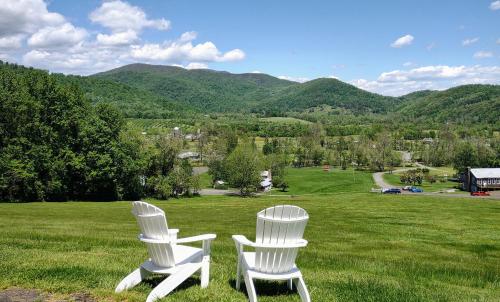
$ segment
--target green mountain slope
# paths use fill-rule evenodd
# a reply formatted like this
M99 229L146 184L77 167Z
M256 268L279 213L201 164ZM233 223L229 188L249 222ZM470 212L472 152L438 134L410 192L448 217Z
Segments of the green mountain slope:
M269 75L252 73L238 74L209 70L188 70L178 67L141 64L132 64L87 77L56 74L52 75L60 82L78 86L93 103L107 103L117 106L127 117L142 118L167 118L187 116L194 112L203 113L217 112L222 113L252 112L271 116L275 115L300 114L308 115L311 111L325 106L343 114L352 114L366 117L370 114L389 114L388 118L411 122L456 123L483 123L498 124L500 113L500 85L465 85L442 91L420 91L396 98L371 93L335 79L316 79L303 84L279 79Z
M60 74L52 75L61 83L79 86L84 93L86 97L94 103L106 103L114 105L122 111L126 117L147 118L168 118L178 114L178 112L188 112L194 110L186 105L181 105L167 98L155 94L149 91L118 82L100 78L76 76L68 76Z
M294 82L282 80L265 74L233 74L226 72L200 69L196 70L189 70L177 67L141 64L132 64L92 76L92 78L111 80L125 84L138 89L145 90L165 98L170 99L197 109L202 112L226 112L245 111L249 108L266 100L278 93L284 88L299 84Z
M356 114L373 113L384 113L390 111L397 101L397 99L368 92L351 85L335 79L321 78L301 84L292 86L284 90L278 95L270 99L269 107L273 110L284 112L291 111L301 111L312 107L316 107L322 105L328 105L333 107L346 109Z
M500 119L500 85L463 85L443 91L425 92L414 93L403 97L403 101L397 111L408 120L434 121L435 122L474 123L498 123Z

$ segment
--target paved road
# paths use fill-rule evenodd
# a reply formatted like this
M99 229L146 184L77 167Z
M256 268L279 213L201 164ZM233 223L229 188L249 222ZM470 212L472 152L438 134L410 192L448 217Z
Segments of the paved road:
M394 187L394 186L385 182L382 175L388 172L375 172L377 173L373 173L373 178L375 182L376 185L381 188L387 188ZM405 168L394 170L393 173L397 173L412 169L411 167L407 167L409 168Z
M228 189L230 190L212 189L201 189L200 191L199 189L199 194L203 196L204 195L237 195L240 193L236 190L234 190Z

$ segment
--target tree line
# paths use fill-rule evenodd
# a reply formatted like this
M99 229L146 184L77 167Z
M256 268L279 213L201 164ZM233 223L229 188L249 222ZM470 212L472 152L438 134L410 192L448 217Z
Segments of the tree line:
M136 199L142 196L152 196L164 198L193 192L192 188L198 187L197 178L193 176L190 164L177 158L179 148L176 142L161 137L151 141L146 141L135 131L128 129L121 113L108 104L99 104L92 106L79 87L69 83L60 83L56 77L40 70L0 62L0 201L27 201L102 200Z

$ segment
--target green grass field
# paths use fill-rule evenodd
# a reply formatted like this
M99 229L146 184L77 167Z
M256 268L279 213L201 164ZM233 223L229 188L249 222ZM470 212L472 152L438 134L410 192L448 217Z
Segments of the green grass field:
M277 189L273 190L273 194L303 195L308 194L318 195L325 194L332 194L346 192L368 192L373 185L374 187L373 179L371 173L362 171L355 171L351 169L343 170L337 168L333 168L328 172L323 171L321 167L314 167L310 168L288 168L287 170L286 179L289 185L287 192L282 192Z
M306 120L290 117L269 117L265 118L260 118L260 120L264 121L281 123L288 124L295 123L308 124L312 124L311 122Z
M158 202L153 203L166 210L169 226L181 228L181 237L204 233L216 233L218 238L213 242L210 286L202 291L197 277L190 279L163 301L246 301L245 293L234 289L236 254L231 234L241 234L254 238L255 214L263 208L278 204L294 204L304 208L310 213L310 221L305 234L310 244L300 252L297 263L304 275L314 301L499 301L500 295L500 205L498 201L419 196L388 196L365 193L352 193L326 196L274 197L244 198L216 196ZM147 257L146 249L136 238L138 229L130 212L132 206L127 202L69 202L59 203L0 204L0 288L17 287L39 289L48 292L66 295L77 292L88 292L99 301L143 301L158 278L123 294L114 294L113 290L117 283ZM256 286L260 301L299 301L298 294L286 290L286 285L261 282Z
M200 180L200 185L201 189L210 188L212 188L212 179L210 175L206 172L205 173L199 174Z

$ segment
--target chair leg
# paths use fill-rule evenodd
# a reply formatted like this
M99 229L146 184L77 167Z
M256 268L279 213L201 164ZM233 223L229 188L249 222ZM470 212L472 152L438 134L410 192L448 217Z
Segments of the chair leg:
M257 302L257 297L255 287L253 281L253 280L249 275L247 271L244 275L244 278L246 286L248 297L250 302Z
M293 279L288 279L287 282L288 288L291 290L293 290Z
M148 296L146 302L152 302L158 299L162 298L167 295L188 278L201 268L199 263L191 263L189 264L184 264L183 267L168 277L155 287L152 291Z
M239 290L240 290L241 278L242 273L241 272L241 257L238 257L237 269L236 280L236 289Z
M201 288L205 288L208 286L209 282L209 278L210 260L210 256L204 256L202 261L201 272L201 278L200 276L201 282Z
M309 293L305 284L304 280L302 276L298 277L300 278L294 279L294 281L295 285L301 298L302 302L309 302L311 301Z
M132 288L138 284L148 276L150 275L150 273L141 267L140 267L125 277L117 286L115 290L116 293L119 293L125 290Z

